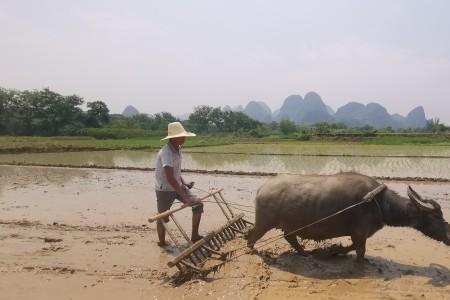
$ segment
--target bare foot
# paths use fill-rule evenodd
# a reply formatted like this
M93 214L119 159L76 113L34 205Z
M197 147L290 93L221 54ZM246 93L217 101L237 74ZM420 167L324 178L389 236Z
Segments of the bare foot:
M166 242L164 241L162 242L160 241L156 244L160 247L165 247L170 245Z
M192 236L191 241L194 243L202 239L204 237L200 235L197 236L193 237Z

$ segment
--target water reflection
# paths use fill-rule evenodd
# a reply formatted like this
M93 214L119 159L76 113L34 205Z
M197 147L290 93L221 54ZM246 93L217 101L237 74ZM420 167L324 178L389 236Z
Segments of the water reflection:
M314 155L350 155L395 156L450 156L450 147L437 145L388 145L372 145L350 144L325 144L303 143L293 143L275 144L245 144L192 148L185 149L185 152L205 152L238 153L249 154L253 153L264 154L291 154Z
M302 156L268 155L230 154L206 153L188 153L184 152L183 168L188 169L218 170L231 171L260 172L273 172L307 174L330 174L342 171L355 171L375 176L410 177L422 177L445 178L450 179L450 158L410 157L369 157L347 156ZM33 154L16 154L0 155L0 162L20 162L42 164L56 164L109 166L130 167L154 167L156 152L136 151L104 151L100 152L43 153Z
M309 157L297 156L286 156L274 155L270 156L227 154L199 154L195 154L185 155L184 168L198 168L210 170L218 169L228 171L242 171L273 172L307 174L331 174L342 171L355 171L375 176L412 177L450 178L450 159L420 158L364 157L334 157L328 156L324 157L314 156Z

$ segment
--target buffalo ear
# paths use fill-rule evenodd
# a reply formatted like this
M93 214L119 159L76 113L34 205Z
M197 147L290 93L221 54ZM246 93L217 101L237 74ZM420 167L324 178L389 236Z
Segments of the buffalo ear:
M420 209L430 210L434 210L435 208L435 206L431 203L427 201L423 200L421 196L410 187L412 186L408 186L407 193L409 197L416 206Z

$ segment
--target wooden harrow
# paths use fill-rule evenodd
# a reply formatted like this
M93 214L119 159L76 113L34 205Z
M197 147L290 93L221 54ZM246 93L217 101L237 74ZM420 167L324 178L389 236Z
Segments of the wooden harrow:
M181 272L189 271L200 274L204 271L202 268L208 259L216 259L224 261L229 257L229 253L222 252L221 249L227 242L235 238L237 234L245 234L254 224L244 219L244 214L235 214L231 208L231 206L225 199L222 194L223 189L219 189L198 200L201 201L212 197L220 208L227 220L226 224L208 234L197 242L192 243L187 234L173 214L190 206L185 204L175 209L169 210L149 218L149 222L153 222L163 218L170 217L188 244L188 248L184 249L173 233L170 229L167 223L163 222L162 223L172 241L181 252L172 260L168 262L168 266L172 267L176 266Z

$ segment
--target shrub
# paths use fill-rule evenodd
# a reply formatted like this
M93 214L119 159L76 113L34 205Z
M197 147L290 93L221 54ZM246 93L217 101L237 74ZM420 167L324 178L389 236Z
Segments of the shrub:
M80 131L80 135L93 137L97 139L121 139L128 138L149 137L162 137L166 135L166 132L143 130L145 129L131 128L86 128Z
M295 138L297 139L295 140L303 141L307 141L311 140L312 136L311 134L307 133L298 133Z
M280 131L281 131L283 135L289 135L297 130L295 123L287 119L283 119L280 123Z

